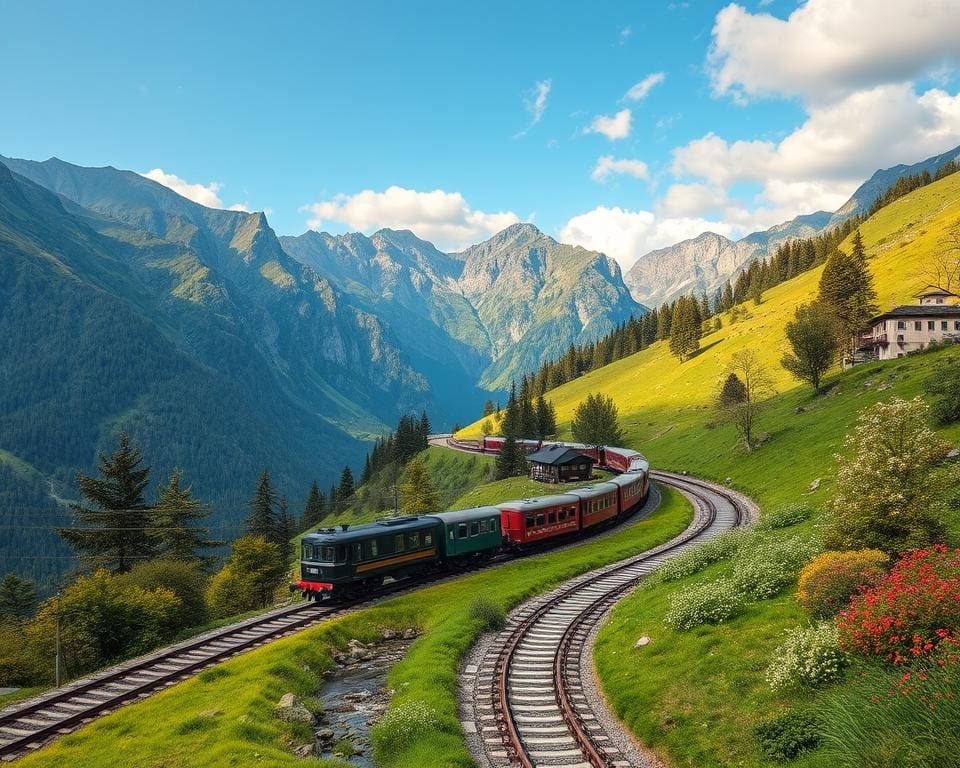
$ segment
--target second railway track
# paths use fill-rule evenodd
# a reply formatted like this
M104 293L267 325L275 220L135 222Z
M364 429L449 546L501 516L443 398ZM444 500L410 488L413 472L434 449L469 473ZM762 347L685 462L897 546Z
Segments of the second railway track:
M586 692L581 678L582 656L591 633L615 602L669 557L714 536L749 521L755 511L751 504L731 491L686 476L654 472L655 479L680 491L694 503L696 512L693 524L674 540L636 556L582 576L523 606L511 618L511 622L484 650L481 658L466 672L472 688L463 698L472 702L472 722L476 728L476 743L481 760L492 767L623 768L634 765L610 734Z

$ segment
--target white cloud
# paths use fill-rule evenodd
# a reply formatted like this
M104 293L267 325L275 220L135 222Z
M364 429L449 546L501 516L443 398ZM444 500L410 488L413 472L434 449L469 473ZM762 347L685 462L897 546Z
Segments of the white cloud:
M624 45L632 34L632 27L628 25L620 31L618 38L620 45Z
M716 17L709 63L715 93L742 97L775 95L798 96L811 103L838 100L855 91L881 84L912 80L942 65L946 61L957 61L960 48L957 43L960 32L960 0L807 0L784 20L767 13L753 13L734 3L721 10Z
M208 184L191 183L173 174L166 173L160 168L156 168L147 172L140 174L171 189L178 194L192 201L210 208L224 208L223 202L217 194L223 185L213 181Z
M583 133L597 133L605 136L612 141L618 140L628 137L631 131L632 114L630 109L624 109L611 116L600 115L595 117L590 126L584 129Z
M892 84L853 93L837 103L811 109L808 119L779 143L763 140L728 142L712 133L674 150L673 172L676 176L701 178L717 189L725 189L741 181L762 184L762 202L795 214L820 209L835 210L875 169L918 160L946 151L960 143L960 96L935 88L918 95L909 84Z
M224 185L217 182L211 182L207 184L191 183L173 174L166 173L159 167L139 175L141 175L165 186L182 196L196 203L210 208L249 212L248 202L238 202L227 207L218 194Z
M643 100L655 86L663 82L666 77L666 73L661 71L650 74L642 80L632 86L627 92L624 97L625 99L637 101Z
M307 225L313 229L321 229L326 223L334 222L368 234L381 228L408 229L446 250L456 250L483 239L520 220L512 211L489 213L472 209L460 193L441 190L422 192L397 186L392 186L383 191L365 190L353 195L338 194L331 200L318 202L304 207L311 215Z
M709 230L728 236L732 233L733 228L728 223L695 217L660 217L651 211L639 210L635 211L616 207L600 206L572 218L562 228L559 235L562 242L576 244L594 250L600 251L615 259L625 272L640 257L651 250L667 246Z
M726 195L722 190L699 183L674 184L669 187L665 195L659 202L658 208L666 217L697 217L708 211L715 210L727 205L728 199Z
M552 80L549 79L535 82L531 89L523 95L523 99L524 109L530 114L531 120L530 124L525 128L514 135L514 138L520 138L526 135L531 128L540 122L546 109L548 97L552 87Z
M630 159L617 159L610 155L605 155L598 158L597 163L591 173L591 178L599 182L604 182L612 175L621 174L628 175L638 179L649 179L649 171L647 165L643 161Z

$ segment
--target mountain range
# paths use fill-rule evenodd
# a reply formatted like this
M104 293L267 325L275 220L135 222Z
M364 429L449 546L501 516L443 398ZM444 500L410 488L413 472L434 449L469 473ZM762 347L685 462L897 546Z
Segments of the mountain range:
M960 158L960 146L912 165L899 165L877 171L854 192L847 202L834 212L819 211L799 216L763 231L755 232L737 240L731 240L719 234L709 231L670 246L648 252L639 258L627 272L624 278L635 300L650 306L672 301L685 294L706 292L710 295L754 260L771 255L778 245L790 239L810 237L835 226L854 216L866 213L877 197L893 185L900 177L935 171L948 162Z

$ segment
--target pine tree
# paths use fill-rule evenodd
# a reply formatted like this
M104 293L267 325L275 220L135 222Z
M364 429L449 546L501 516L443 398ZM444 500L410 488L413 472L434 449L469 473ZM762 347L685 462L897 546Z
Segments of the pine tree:
M723 289L723 307L724 311L731 309L736 303L732 286L729 279L725 281Z
M111 455L99 454L98 478L78 474L77 479L81 496L93 506L84 506L81 502L70 506L81 527L59 529L58 533L66 542L80 553L82 566L91 569L105 568L118 574L130 570L136 563L153 556L152 541L145 535L150 523L150 511L143 494L149 482L150 466L142 466L143 458L139 449L132 445L127 434L121 433L117 450Z
M278 504L277 521L277 527L275 533L275 541L285 561L289 560L292 550L292 546L291 541L296 534L296 522L294 516L289 510L287 500L285 496L281 496Z
M156 555L161 558L183 562L193 562L209 568L216 560L216 556L202 553L224 543L207 538L210 529L196 525L210 516L210 508L192 496L192 486L181 486L182 472L178 469L173 471L167 484L158 488L158 501L152 511L152 532L150 537L153 541Z
M853 252L849 256L839 249L826 262L819 284L819 299L828 309L835 319L839 342L843 349L851 349L855 335L877 311L876 298L872 277L867 267L862 240L858 229L853 241Z
M671 352L683 362L698 351L702 331L697 304L693 298L681 297L677 302L674 310L669 344Z
M502 479L516 475L520 451L513 435L506 435L500 451L496 459L495 466L497 479Z
M755 269L749 279L748 296L752 299L755 305L760 305L762 302L762 298L764 287L764 282L761 269Z
M431 433L431 424L425 409L421 415L418 425L418 435L420 440L418 448L419 448L418 452L427 449L429 446L429 436Z
M342 510L343 505L340 498L338 496L338 489L336 484L332 483L329 490L328 501L330 514L335 515Z
M250 512L246 520L244 532L248 536L261 536L271 542L276 542L278 523L276 508L277 504L276 494L273 488L268 470L264 468L261 473L253 496L248 503Z
M439 496L425 464L417 457L409 463L405 469L399 488L400 498L400 512L405 515L422 515L435 514L440 511L441 507Z
M547 402L542 394L537 397L536 405L537 435L540 440L544 439L556 433L556 428L555 415L553 410L551 404Z
M364 467L361 476L360 484L363 485L369 482L373 473L373 469L370 452L369 451L366 455Z
M311 486L300 521L300 530L305 531L314 527L322 520L326 513L326 504L323 494L319 489L317 482L315 480Z
M483 409L482 417L487 417L491 416L494 412L495 408L494 404L492 400L488 399L485 403Z
M520 426L519 409L517 399L515 383L512 383L504 418L501 427L502 434L506 437L511 437L515 439L518 437Z
M672 308L669 304L664 304L659 307L658 314L657 340L665 340L670 337L672 321Z
M337 491L337 498L345 503L354 494L355 488L353 474L349 466L345 465L341 474L340 482Z
M38 602L36 591L32 582L21 578L12 572L5 575L0 582L0 617L6 616L18 618L27 618L32 614Z

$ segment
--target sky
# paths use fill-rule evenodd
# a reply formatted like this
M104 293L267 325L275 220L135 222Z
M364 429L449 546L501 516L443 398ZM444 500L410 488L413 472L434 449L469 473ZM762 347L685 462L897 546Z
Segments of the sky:
M518 221L529 221L557 239L604 251L627 269L640 255L710 229L734 238L819 209L834 210L877 168L917 161L960 145L960 0L833 0L726 2L433 2L252 2L76 3L0 0L0 154L41 160L53 156L84 166L110 165L140 172L207 206L264 211L278 234L300 234L309 227L336 233L404 227L448 250L460 249Z

